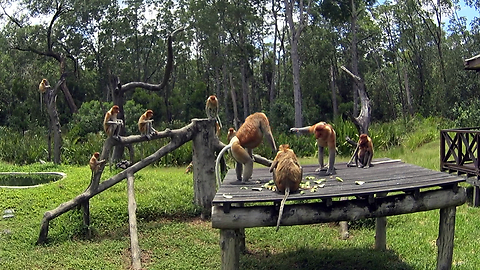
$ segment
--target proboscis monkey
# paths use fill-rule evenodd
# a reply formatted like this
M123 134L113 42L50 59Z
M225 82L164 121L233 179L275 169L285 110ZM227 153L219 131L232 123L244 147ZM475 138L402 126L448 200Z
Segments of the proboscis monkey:
M361 168L368 168L372 166L371 161L373 157L374 151L373 144L371 138L366 134L360 134L356 149L350 160L347 164L348 167L352 166L352 161L355 157L355 166Z
M206 114L209 119L216 119L218 126L216 127L217 131L216 129L217 136L219 135L219 131L222 127L222 125L218 113L219 115L219 103L217 97L214 95L212 95L207 98L205 108Z
M104 163L106 161L104 160L99 160L100 153L99 152L95 152L92 156L89 162L89 165L92 172L92 178L94 174L97 173L100 167L100 165Z
M336 134L332 126L324 122L320 122L314 125L298 128L291 128L290 131L295 132L303 134L313 133L316 139L318 148L318 156L319 168L315 171L325 170L327 166L324 167L324 147L328 147L329 151L329 159L328 168L326 174L331 175L336 173L334 165L335 164L336 144Z
M47 90L51 88L47 79L42 79L41 83L39 85L39 92L42 94L46 92Z
M232 138L236 135L236 133L235 129L231 127L232 128L229 128L227 136L227 141L230 142Z
M114 104L110 110L106 112L103 124L104 126L104 130L108 137L117 136L120 131L120 126L123 125L123 121L121 119L117 119L117 116L119 112L119 106L115 105Z
M278 231L283 213L284 206L287 199L290 193L297 191L302 180L303 174L303 170L299 163L295 154L293 150L289 148L289 144L280 145L279 150L270 168L270 172L273 172L273 179L275 183L278 192L284 192L284 197L281 202L277 224L276 231Z
M253 170L253 166L252 149L258 146L262 141L264 136L266 138L270 146L275 153L277 149L275 143L269 124L267 116L263 113L258 112L248 116L243 124L232 138L227 146L224 147L217 156L215 167L217 184L220 188L220 172L218 169L220 161L224 153L229 149L231 149L232 154L237 163L236 170L237 180L245 182L252 176Z
M145 113L141 115L138 121L138 127L141 134L142 135L149 137L153 134L157 132L153 127L152 123L154 119L150 119L153 117L153 111L149 109Z
M186 167L185 172L187 174L192 172L193 166L193 162L189 162L191 163Z
M40 83L39 85L40 99L40 106L42 109L42 96L45 92L51 88L51 86L49 84L48 80L44 78Z

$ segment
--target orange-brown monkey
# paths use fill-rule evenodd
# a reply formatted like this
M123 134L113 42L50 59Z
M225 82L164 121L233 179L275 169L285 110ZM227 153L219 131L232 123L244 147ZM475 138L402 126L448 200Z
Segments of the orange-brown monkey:
M153 116L153 111L149 109L145 113L141 115L138 121L138 127L141 134L142 135L146 135L144 136L150 137L150 135L157 132L153 127L152 122L154 121L151 119Z
M90 168L92 172L92 178L94 174L97 173L100 167L100 165L104 163L106 161L104 160L98 160L100 155L100 153L99 152L95 152L92 156L89 162Z
M302 180L303 174L303 170L299 163L295 154L293 150L289 148L288 144L280 145L279 150L270 168L270 172L273 172L273 179L275 183L278 192L284 192L284 197L281 202L277 224L276 230L278 231L282 216L285 203L290 193L297 191Z
M45 92L51 88L47 79L42 79L42 80L39 85L40 99L40 105L42 111L42 96Z
M216 119L218 126L216 127L217 131L216 130L217 136L219 135L219 131L222 127L222 125L218 113L219 115L219 103L217 97L214 95L212 95L207 98L205 108L206 114L209 119Z
M257 112L248 116L243 124L232 138L228 145L221 150L217 157L215 166L217 185L220 186L220 172L218 169L221 158L226 151L231 148L232 155L237 162L236 170L237 180L245 182L252 176L253 168L252 149L258 146L262 141L264 136L266 138L272 149L272 150L276 152L276 147L267 116L263 113L259 113ZM243 177L241 176L243 171Z
M291 128L290 131L299 133L304 134L313 133L317 141L318 151L318 156L319 168L315 171L325 170L326 166L324 168L324 147L328 147L329 151L329 159L328 168L326 174L331 175L336 173L334 165L335 164L336 144L336 134L332 126L324 122L320 122L314 125L300 128Z
M236 133L235 129L231 127L232 128L229 128L227 136L227 141L230 142L232 138L236 135Z
M51 88L47 79L42 79L41 83L39 85L39 92L43 94L44 93L49 89Z
M358 145L357 144L358 149L358 153L355 159L357 168L358 167L369 168L371 165L371 161L373 157L374 151L373 144L371 138L366 134L361 134L359 138Z
M119 106L115 105L114 104L110 110L106 112L103 124L105 133L110 137L114 136L118 136L120 129L119 125L123 125L123 121L121 119L117 119L117 116L119 112Z

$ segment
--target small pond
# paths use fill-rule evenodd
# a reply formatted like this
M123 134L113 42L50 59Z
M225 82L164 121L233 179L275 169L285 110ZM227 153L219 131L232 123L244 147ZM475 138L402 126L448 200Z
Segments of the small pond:
M66 177L66 174L58 172L34 172L30 173L26 172L0 172L0 187L7 188L25 188L41 186L43 184L45 184L58 181Z

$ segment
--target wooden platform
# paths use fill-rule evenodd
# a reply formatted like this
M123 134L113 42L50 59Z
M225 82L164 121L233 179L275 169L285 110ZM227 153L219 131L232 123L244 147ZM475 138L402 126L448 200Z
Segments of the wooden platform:
M351 167L346 167L346 163L340 163L335 165L337 175L331 176L325 176L325 172L315 172L319 165L311 165L303 166L303 181L309 181L312 187L316 185L314 181L321 181L326 185L322 188L318 188L312 193L310 188L304 188L302 192L297 192L290 195L288 200L298 200L329 199L348 196L367 196L379 193L402 191L409 192L426 188L450 185L465 181L465 178L428 169L396 160L386 159L375 159L372 167L367 169ZM284 195L262 187L272 179L272 175L267 168L254 169L251 181L244 183L236 180L235 170L231 170L227 173L222 185L216 194L212 202L213 205L222 204L259 202L280 202ZM362 186L354 182L363 181ZM261 187L261 191L256 190Z
M366 218L377 218L375 241L375 249L386 250L386 217L388 216L440 209L437 263L437 269L451 269L452 262L456 207L466 202L466 189L457 185L466 178L428 169L396 160L386 159L375 159L373 167L366 169L351 167L346 167L346 163L335 164L337 174L333 176L325 176L325 172L315 172L316 165L303 166L303 183L309 182L310 186L290 195L289 200L297 203L287 203L283 213L281 226L297 225L356 220ZM252 179L245 183L237 181L234 169L228 172L212 201L212 227L220 229L220 242L222 262L222 269L239 269L240 249L245 246L244 228L275 226L278 217L279 203L284 195L268 189L263 186L273 178L268 168L254 169Z

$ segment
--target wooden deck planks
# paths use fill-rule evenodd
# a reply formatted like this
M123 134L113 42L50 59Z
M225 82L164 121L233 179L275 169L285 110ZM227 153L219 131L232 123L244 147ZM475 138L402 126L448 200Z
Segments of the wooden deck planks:
M304 182L306 176L313 176L316 180L325 179L325 187L321 188L317 188L316 192L311 192L310 189L304 189L302 195L300 192L294 193L289 196L289 200L303 200L326 199L347 196L365 196L379 193L401 191L408 191L425 188L454 184L466 180L464 178L446 173L432 170L399 161L395 161L387 159L379 159L374 162L387 162L378 164L373 167L366 169L351 167L346 167L346 163L339 163L335 165L337 174L332 177L324 175L324 171L319 173L315 172L317 165L308 165L303 167L304 171ZM227 203L272 202L277 202L284 198L282 194L264 188L260 191L251 190L254 188L259 188L272 179L272 176L268 168L255 169L251 180L246 183L242 183L236 180L235 172L233 169L228 172L221 187L217 192L212 202L213 205ZM364 185L357 185L354 181L364 181ZM343 182L338 181L336 177L342 178ZM313 180L309 180L312 186L314 185Z

